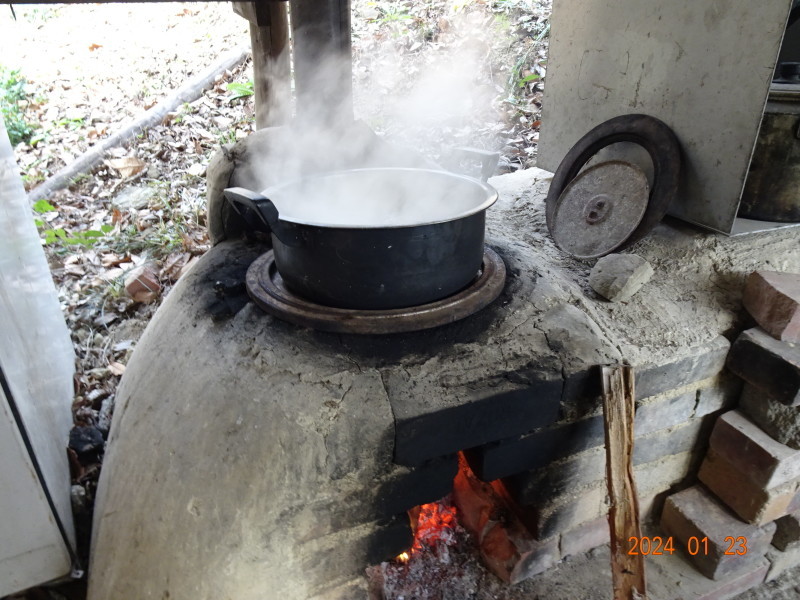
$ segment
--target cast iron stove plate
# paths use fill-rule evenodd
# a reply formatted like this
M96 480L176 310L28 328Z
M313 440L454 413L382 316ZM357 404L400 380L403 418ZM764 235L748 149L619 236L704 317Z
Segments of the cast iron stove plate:
M568 152L560 164L552 180L546 201L546 220L548 229L556 242L562 249L566 250L558 240L564 241L567 236L554 233L557 208L570 183L578 177L581 170L598 152L611 145L621 142L631 142L639 145L649 154L653 167L652 187L644 212L628 237L619 244L615 243L625 229L631 229L631 225L618 218L612 219L622 228L613 230L614 239L593 249L589 247L579 251L577 258L595 258L609 252L627 247L644 237L660 222L678 191L681 179L682 159L680 145L673 131L663 122L651 116L642 114L630 114L615 117L598 125L581 138ZM585 220L585 215L579 214L580 218Z
M457 321L471 315L485 307L498 297L504 286L506 275L505 263L494 251L486 246L481 271L469 286L452 296L427 304L405 308L386 310L361 310L334 308L310 302L294 294L286 288L275 264L273 252L269 251L255 260L248 269L246 281L248 294L258 306L271 315L294 324L328 332L362 334L382 334L408 332L428 329Z
M623 245L640 224L648 206L649 186L646 175L638 166L622 161L607 161L587 168L571 181L557 200L552 223L552 234L555 242L563 250L580 259L599 257L609 253Z

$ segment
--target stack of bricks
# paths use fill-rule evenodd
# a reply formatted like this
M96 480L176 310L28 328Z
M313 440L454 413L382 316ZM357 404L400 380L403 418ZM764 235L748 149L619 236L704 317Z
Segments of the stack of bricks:
M698 473L699 484L671 496L666 501L661 521L663 531L673 538L675 546L688 549L689 558L698 570L710 579L724 581L734 578L741 582L738 591L776 577L787 568L800 564L800 275L759 271L749 277L745 287L744 304L759 326L742 333L732 346L727 362L728 368L745 382L738 409L723 414L714 425L707 453Z
M523 560L513 571L510 579L518 581L542 572L559 560L608 543L609 537L603 418L598 396L598 408L576 418L567 392L562 400L561 417L554 422L518 436L472 448L465 453L469 466L479 481L490 482L513 503L516 514L532 535L519 553ZM671 488L694 476L703 457L705 442L718 415L732 407L740 394L741 384L736 377L723 372L730 345L724 338L719 338L693 356L670 363L636 366L635 469L642 519L653 517ZM588 373L585 379L597 381L599 394L599 373Z

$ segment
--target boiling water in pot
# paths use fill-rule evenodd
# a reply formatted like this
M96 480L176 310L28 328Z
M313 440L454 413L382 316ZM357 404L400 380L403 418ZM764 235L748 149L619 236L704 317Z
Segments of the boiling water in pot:
M482 210L492 203L496 194L491 187L476 180L446 172L418 169L386 169L354 170L325 174L285 183L266 190L262 193L275 204L282 220L318 226L366 228L411 226L454 220Z

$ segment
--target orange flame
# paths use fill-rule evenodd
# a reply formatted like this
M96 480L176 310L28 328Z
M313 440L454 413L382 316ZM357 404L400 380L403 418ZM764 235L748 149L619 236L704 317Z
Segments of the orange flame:
M445 542L449 540L452 529L456 526L456 510L454 506L445 506L440 501L420 506L420 511L415 532L415 539L411 552L422 550L423 546L431 547L440 542Z
M396 561L404 564L408 562L412 556L426 548L432 549L441 544L450 545L455 541L454 532L457 524L456 509L453 505L443 501L439 501L419 506L409 511L409 515L412 522L412 528L414 532L414 542L410 550L402 553L396 557Z

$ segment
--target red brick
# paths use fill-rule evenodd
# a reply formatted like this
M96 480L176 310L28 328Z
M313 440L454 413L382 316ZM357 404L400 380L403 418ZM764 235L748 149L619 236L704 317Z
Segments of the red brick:
M727 358L727 365L730 370L749 383L758 388L775 400L789 406L797 406L800 402L800 345L776 340L760 328L753 328L742 333L733 344Z
M743 572L737 572L731 577L725 579L720 586L715 589L700 595L692 597L692 600L729 600L738 596L744 592L760 584L764 581L768 571L768 563L762 558L754 563L752 567Z
M770 395L750 384L745 384L740 397L738 409L745 414L755 423L776 440L796 450L800 450L800 407L788 406L771 398Z
M563 421L515 438L472 448L465 453L475 474L485 481L508 477L545 467L558 460L575 455L594 448L602 448L604 443L603 417L599 414L573 421ZM682 425L690 421L697 403L697 389L685 389L673 390L654 396L643 397L636 402L635 425L636 438L658 431ZM667 370L675 379L684 375L672 372L671 368ZM637 396L643 394L637 377ZM711 355L705 355L699 362L703 362ZM718 367L717 358L712 361ZM685 365L688 370L692 365Z
M747 278L743 298L744 306L762 328L776 338L784 341L795 342L800 342L800 274L765 271L755 271Z
M739 411L731 411L721 416L716 422L710 438L710 446L720 455L758 486L764 488L769 488L777 486L800 477L800 451L791 448L775 440Z
M541 541L535 539L516 515L515 510L499 482L492 483L480 482L462 461L462 467L453 481L453 494L455 503L459 510L462 524L475 536L483 562L488 569L505 581L513 584L538 574L550 568L560 559L559 540L557 536Z
M595 520L607 514L607 487L603 480L594 485L570 490L560 495L551 497L535 505L525 506L519 515L537 539L545 539L570 530L584 523ZM644 516L649 513L655 496L685 478L692 469L695 455L690 452L686 452L634 467L634 472L639 500L640 515Z
M786 514L800 486L800 480L793 480L771 488L763 488L754 483L712 448L708 453L697 476L719 499L742 519L757 526L772 521Z
M161 292L161 287L156 269L153 265L145 264L134 269L127 274L124 282L126 293L137 302L149 303L156 299Z
M771 564L765 558L761 557L740 571L736 571L731 575L718 581L713 581L694 571L681 554L678 554L650 557L647 563L648 591L648 598L656 598L666 600L729 600L762 583Z
M552 463L545 467L513 476L504 480L515 500L523 505L541 504L552 498L605 480L605 448L597 447ZM713 420L713 416L709 421L702 419L691 419L687 422L672 428L656 431L646 436L637 437L634 444L633 463L637 466L689 451L696 447L702 431L705 427L706 437Z
M685 423L691 419L697 400L697 390L692 390L674 397L670 393L660 396L646 398L636 402L635 421L634 426L636 438L663 429Z
M771 544L782 551L796 549L800 549L800 512L795 512L779 518L776 522L776 531Z
M699 383L697 393L697 401L693 415L695 419L722 410L729 410L737 405L743 386L743 381L738 377L726 371L716 377Z
M693 556L686 554L688 558L702 574L711 579L718 580L729 577L748 569L765 554L775 529L774 522L758 527L742 522L706 490L698 485L673 495L667 499L662 515L661 526L665 534L673 537L673 543L676 548L686 549L690 538L708 538L708 553L703 550L698 552ZM727 538L741 536L747 538L747 554L725 554L731 544Z

